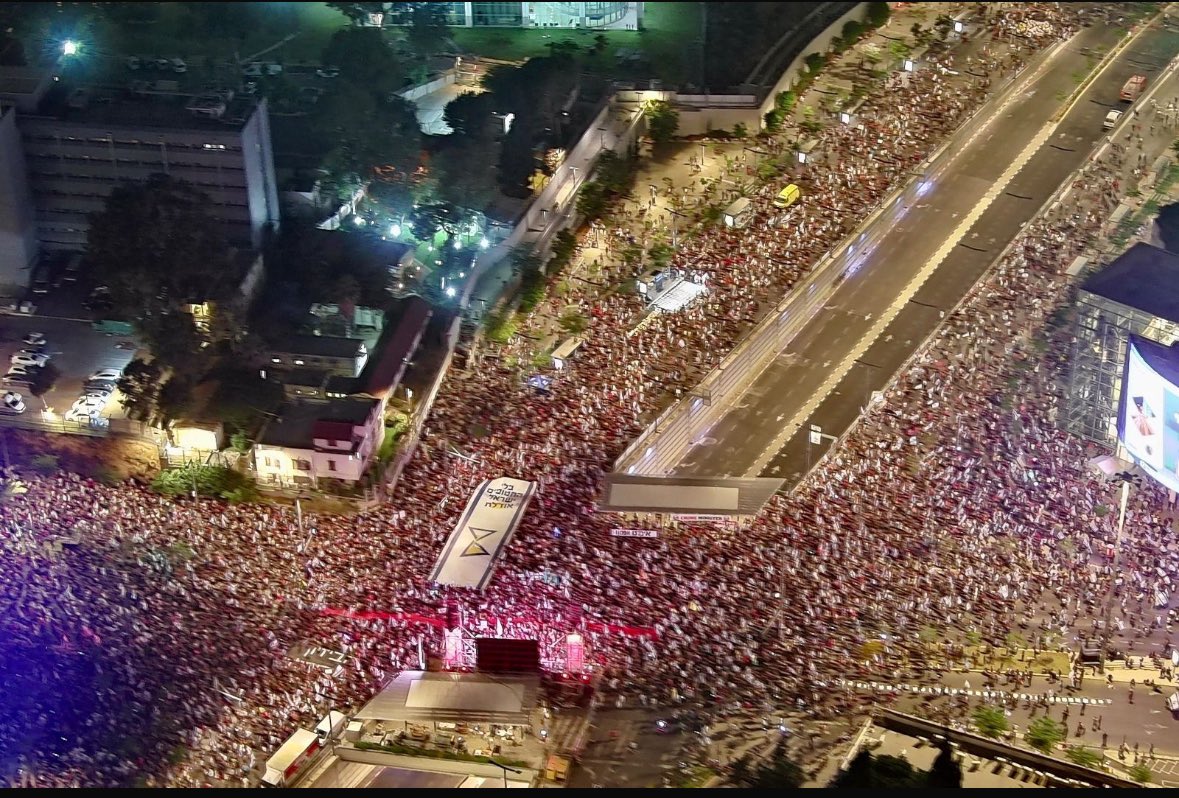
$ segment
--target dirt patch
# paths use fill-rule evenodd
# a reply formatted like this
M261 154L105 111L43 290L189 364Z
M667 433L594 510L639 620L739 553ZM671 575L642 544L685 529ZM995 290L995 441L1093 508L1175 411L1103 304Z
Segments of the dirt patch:
M9 457L14 465L30 465L34 458L47 455L57 458L58 467L88 476L119 480L134 478L150 481L160 471L159 450L154 444L135 439L113 436L104 438L61 434L42 433L24 430L9 430L5 432Z

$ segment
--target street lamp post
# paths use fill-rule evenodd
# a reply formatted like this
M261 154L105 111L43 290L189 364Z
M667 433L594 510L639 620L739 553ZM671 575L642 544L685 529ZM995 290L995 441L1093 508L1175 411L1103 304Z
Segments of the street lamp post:
M499 763L489 757L487 762L501 769L503 773L504 788L506 789L508 785L507 782L507 772L511 771L518 774L522 772L520 769L513 768Z

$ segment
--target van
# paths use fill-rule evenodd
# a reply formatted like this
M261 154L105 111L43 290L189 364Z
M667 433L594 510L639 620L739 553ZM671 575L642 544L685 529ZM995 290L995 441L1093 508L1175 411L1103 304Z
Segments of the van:
M1124 113L1119 110L1110 110L1105 116L1103 124L1103 129L1110 130L1114 128Z
M800 190L798 186L793 184L789 184L778 193L773 202L773 205L778 208L786 208L791 206L800 196Z

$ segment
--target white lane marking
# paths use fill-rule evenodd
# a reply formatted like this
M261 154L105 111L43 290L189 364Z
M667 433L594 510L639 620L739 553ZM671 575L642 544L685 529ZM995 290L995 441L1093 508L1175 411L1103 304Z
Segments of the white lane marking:
M1056 129L1058 123L1052 122L1042 128L944 241L876 322L834 370L820 388L772 441L746 473L747 477L757 477L789 439L828 396L875 341L962 239L998 196L1003 193L1009 184Z

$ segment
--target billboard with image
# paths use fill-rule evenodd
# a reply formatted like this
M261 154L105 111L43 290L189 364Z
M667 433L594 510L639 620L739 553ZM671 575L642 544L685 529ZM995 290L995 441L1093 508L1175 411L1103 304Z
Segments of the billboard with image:
M1118 413L1118 436L1128 453L1146 473L1171 490L1179 491L1179 350L1132 334L1127 348Z

